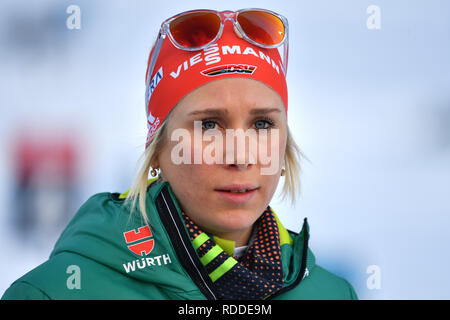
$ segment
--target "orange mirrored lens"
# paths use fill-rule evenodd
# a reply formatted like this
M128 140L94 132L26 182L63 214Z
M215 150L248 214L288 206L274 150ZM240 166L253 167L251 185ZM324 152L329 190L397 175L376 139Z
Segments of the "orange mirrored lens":
M281 19L271 13L260 11L244 11L239 14L237 19L239 24L247 36L258 43L266 45L275 45L279 44L283 41L285 33L284 25Z
M212 41L217 35L220 29L221 22L219 16L210 12L196 12L183 15L170 22L170 31L176 42L182 46L190 48L200 47Z

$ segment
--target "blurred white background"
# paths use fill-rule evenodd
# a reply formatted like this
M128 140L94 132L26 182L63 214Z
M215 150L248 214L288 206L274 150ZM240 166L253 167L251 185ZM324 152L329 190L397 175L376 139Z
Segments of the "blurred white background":
M290 54L288 74L289 96L288 122L298 144L310 161L303 161L302 194L294 207L274 197L272 206L288 229L299 231L304 217L309 219L311 235L310 243L318 264L346 278L352 283L361 299L450 299L450 268L449 243L450 201L450 3L444 0L416 1L309 1L188 1L24 1L2 0L0 4L0 149L0 295L16 279L46 260L63 227L85 200L92 194L105 191L122 192L130 186L146 137L146 119L144 109L144 80L148 55L162 20L177 13L195 8L234 9L257 7L270 9L286 16L290 24ZM70 15L65 9L76 4L81 10L80 29L67 29L66 21ZM379 28L370 29L374 12L366 9L374 5L378 7ZM379 281L374 289L372 280L375 275Z

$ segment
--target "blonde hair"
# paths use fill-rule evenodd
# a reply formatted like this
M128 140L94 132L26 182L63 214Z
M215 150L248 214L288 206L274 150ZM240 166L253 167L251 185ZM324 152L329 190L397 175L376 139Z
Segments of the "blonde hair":
M147 225L150 222L147 216L146 209L146 197L149 175L150 170L157 169L150 166L155 161L157 156L166 142L167 123L170 119L170 112L156 131L145 151L141 157L142 164L128 193L125 201L131 204L131 210L135 210L138 201L141 216ZM301 185L300 174L301 172L300 161L304 158L308 160L295 142L288 126L287 129L287 140L284 160L285 172L285 181L281 193L282 200L289 196L291 200L291 205L294 205L297 197L301 192Z

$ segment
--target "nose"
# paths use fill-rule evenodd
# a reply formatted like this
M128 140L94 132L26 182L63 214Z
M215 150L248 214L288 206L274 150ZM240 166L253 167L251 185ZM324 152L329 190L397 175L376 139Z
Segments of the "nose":
M247 172L253 168L254 164L253 164L246 162L247 163L240 164L236 163L226 164L224 166L225 170L230 174L228 175L233 175L233 173L243 173L243 174Z
M252 167L254 165L247 163L243 163L245 164L228 164L226 165L229 170L243 171L248 169Z
M231 134L227 134L225 138L224 144L225 152L225 165L228 169L232 169L240 171L244 170L249 169L257 163L257 149L258 147L257 142L257 138L250 135L246 135L243 130L236 130Z

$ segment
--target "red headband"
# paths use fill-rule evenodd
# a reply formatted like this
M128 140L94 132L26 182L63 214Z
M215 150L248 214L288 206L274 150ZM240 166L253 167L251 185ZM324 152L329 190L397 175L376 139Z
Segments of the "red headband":
M150 97L147 109L147 121L148 127L147 146L156 131L172 108L188 93L208 82L229 77L247 78L261 81L277 92L282 99L287 113L288 101L287 86L280 55L277 48L267 49L256 46L238 37L234 31L232 23L225 23L223 33L220 39L213 45L204 50L192 52L176 48L167 37L164 41L149 82L150 90ZM153 49L148 60L150 64Z

